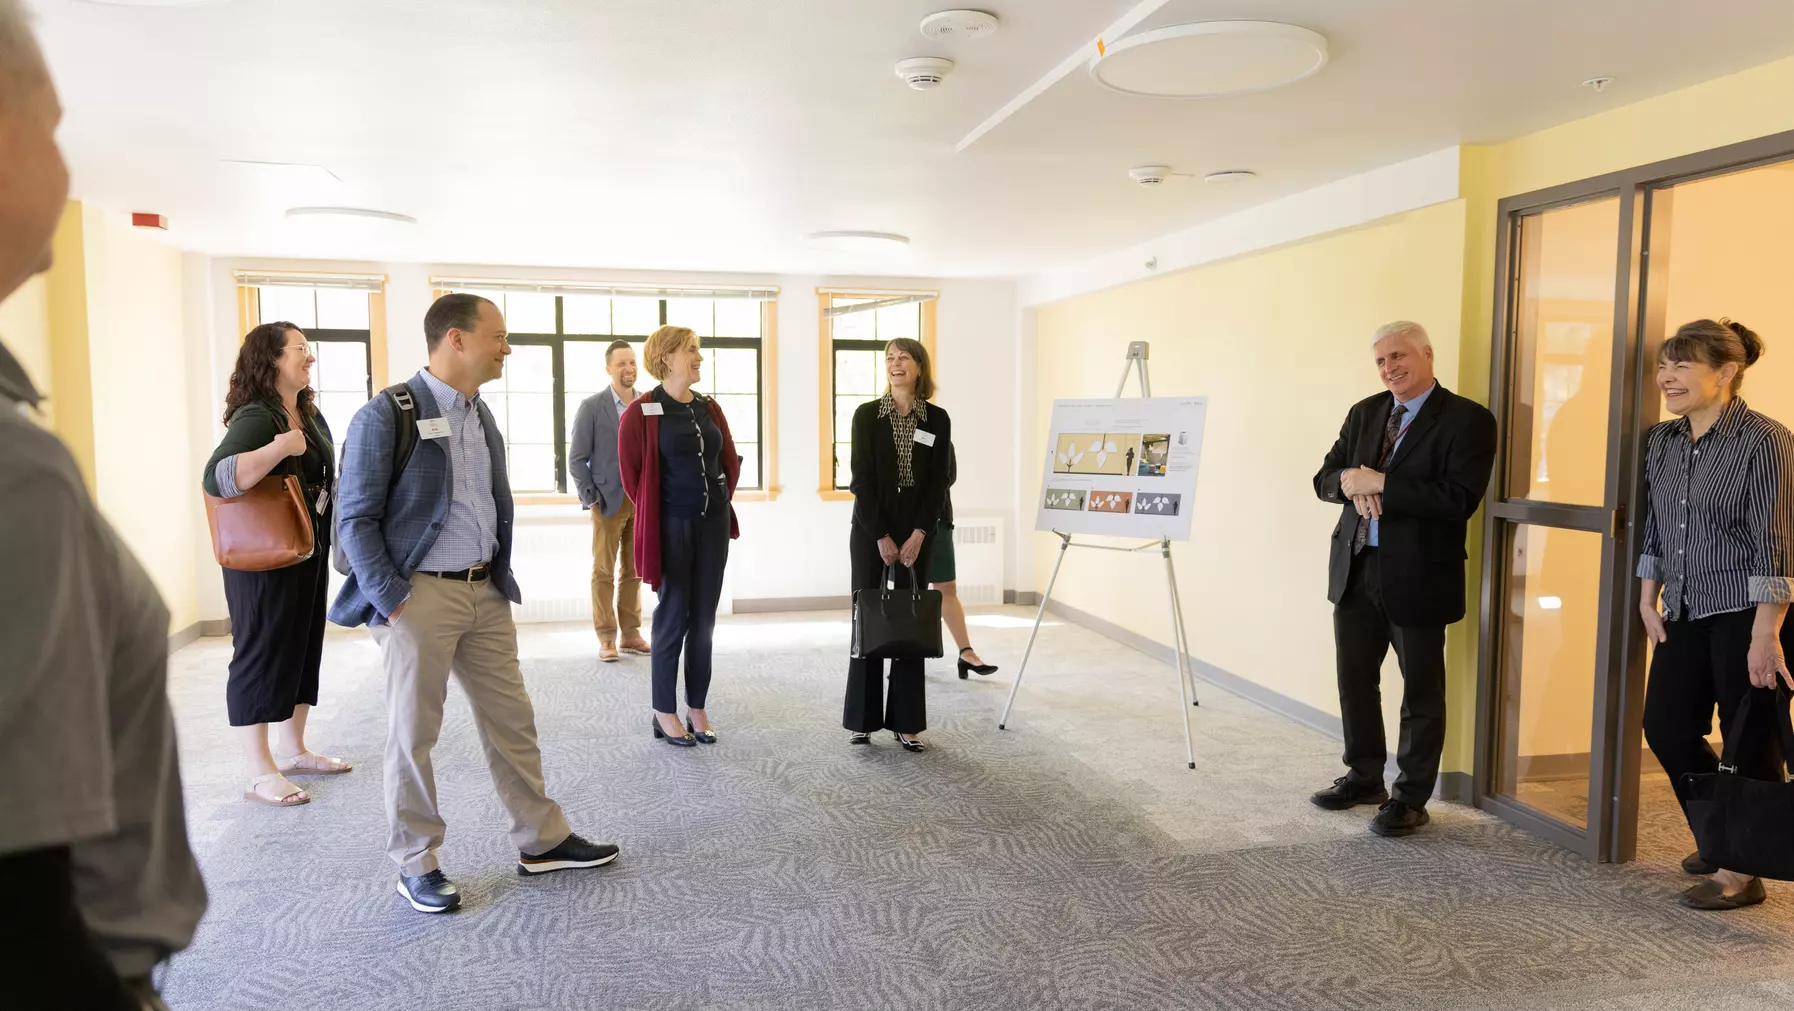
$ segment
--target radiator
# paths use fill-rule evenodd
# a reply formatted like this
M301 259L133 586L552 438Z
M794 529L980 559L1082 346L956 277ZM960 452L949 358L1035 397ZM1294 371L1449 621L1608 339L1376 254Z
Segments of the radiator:
M532 518L514 523L512 567L523 597L523 604L514 610L515 620L521 622L591 621L592 522L583 513L575 518Z
M1006 532L1005 517L957 514L955 518L954 543L958 591L963 603L969 606L1002 604Z

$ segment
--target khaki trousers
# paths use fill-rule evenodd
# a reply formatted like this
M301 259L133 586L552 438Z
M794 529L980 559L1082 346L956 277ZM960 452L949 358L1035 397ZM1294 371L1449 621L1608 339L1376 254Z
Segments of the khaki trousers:
M511 840L520 853L535 855L555 848L572 833L560 806L546 795L533 709L522 678L511 604L489 580L469 583L414 574L411 594L395 624L370 629L382 649L387 682L388 733L384 761L385 802L389 823L388 853L406 876L422 875L439 867L437 855L447 828L439 812L431 751L440 733L450 673L454 674L470 704L492 781L511 819Z
M624 641L640 639L641 613L641 581L637 574L633 554L634 504L626 499L615 515L606 518L595 505L590 511L593 522L593 561L592 594L594 627L601 641L615 642L620 627Z

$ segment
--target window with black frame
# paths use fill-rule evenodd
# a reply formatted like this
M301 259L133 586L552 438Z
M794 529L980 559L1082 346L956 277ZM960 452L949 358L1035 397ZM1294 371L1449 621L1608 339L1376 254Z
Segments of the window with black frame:
M618 339L632 344L639 362L644 341L659 325L687 326L700 336L705 360L704 377L693 389L715 398L724 411L742 461L741 490L763 488L762 430L762 302L747 298L677 298L456 288L491 299L504 313L512 351L503 376L480 391L505 437L512 488L517 493L567 493L570 428L581 402L609 387L605 350ZM657 384L643 366L635 387L641 393Z
M900 338L923 340L923 303L915 301L829 316L832 359L832 402L833 487L837 490L848 489L851 477L851 425L854 412L863 402L880 397L886 389L884 350L889 341ZM835 295L829 300L832 309L889 300L887 296L873 295L851 296Z
M304 333L317 360L312 372L317 404L340 450L354 413L373 395L369 291L349 288L275 285L264 285L256 288L258 323L283 321L293 323Z

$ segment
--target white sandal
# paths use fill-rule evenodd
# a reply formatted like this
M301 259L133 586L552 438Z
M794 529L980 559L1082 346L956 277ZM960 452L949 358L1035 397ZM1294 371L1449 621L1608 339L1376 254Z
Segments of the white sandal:
M309 803L310 798L303 790L285 779L280 772L261 775L253 778L244 794L244 799L269 806L282 807L294 807ZM273 798L261 792L260 787L272 783L283 783L290 788L290 792L281 793L278 798Z
M284 775L335 775L347 773L353 770L352 765L339 759L321 755L308 750L291 757L277 760L279 771Z

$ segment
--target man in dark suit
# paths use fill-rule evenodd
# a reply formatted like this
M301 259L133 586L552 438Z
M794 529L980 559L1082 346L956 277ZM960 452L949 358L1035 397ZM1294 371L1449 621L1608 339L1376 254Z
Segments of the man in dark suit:
M620 631L622 652L648 656L651 647L641 634L640 580L635 565L633 544L635 509L624 493L618 454L619 420L624 410L637 398L634 388L638 369L635 351L627 341L617 340L607 347L605 366L611 382L605 390L583 400L575 414L569 458L569 471L582 506L592 513L594 562L592 584L593 618L599 641L599 661L617 663Z
M1335 605L1336 659L1348 773L1311 798L1316 805L1336 811L1374 802L1381 805L1370 830L1384 836L1409 835L1430 820L1424 807L1434 791L1445 735L1445 628L1465 616L1466 529L1487 488L1496 451L1496 421L1487 408L1452 393L1436 383L1431 343L1421 325L1403 320L1380 327L1372 341L1378 370L1388 391L1355 404L1313 483L1323 501L1342 504L1342 516L1332 538L1328 597ZM1404 681L1397 777L1392 798L1382 783L1387 756L1380 697L1380 671L1390 645L1397 651Z

